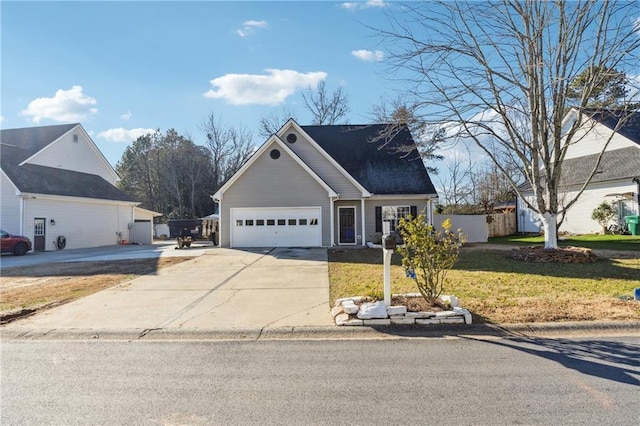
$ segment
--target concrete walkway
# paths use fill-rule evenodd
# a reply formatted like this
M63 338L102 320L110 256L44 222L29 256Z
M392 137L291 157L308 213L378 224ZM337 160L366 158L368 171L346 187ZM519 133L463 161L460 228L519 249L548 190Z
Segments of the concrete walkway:
M183 263L162 269L155 275L144 276L67 304L6 325L7 330L95 329L104 330L135 329L141 330L158 329L259 329L269 327L290 327L328 326L333 324L329 309L329 292L327 254L326 249L279 248L259 250L241 250L214 248L203 251L201 255Z

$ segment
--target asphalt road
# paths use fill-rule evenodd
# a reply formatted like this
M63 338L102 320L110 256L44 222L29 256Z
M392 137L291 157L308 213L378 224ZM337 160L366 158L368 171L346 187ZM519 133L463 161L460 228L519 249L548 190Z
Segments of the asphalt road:
M579 339L419 338L399 340L272 341L242 341L226 342L204 341L5 341L2 345L2 391L0 423L4 425L70 424L138 424L161 425L194 424L345 424L504 425L515 424L640 425L640 336Z

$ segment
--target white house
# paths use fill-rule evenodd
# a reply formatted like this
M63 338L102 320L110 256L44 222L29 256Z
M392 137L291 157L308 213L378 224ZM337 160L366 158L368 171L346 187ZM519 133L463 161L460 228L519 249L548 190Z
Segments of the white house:
M559 231L576 234L601 233L603 228L591 218L593 210L603 201L615 203L619 216L612 221L620 223L624 223L624 216L640 214L640 112L630 113L620 126L618 118L609 112L603 111L587 111L583 116L584 122L575 138L577 142L568 148L562 171L561 186L566 189L560 197L572 198L586 180L606 142L611 138L595 175L579 199L567 212ZM522 199L518 199L519 232L540 232L541 227L535 214L527 208ZM571 125L578 111L572 110L565 119L566 126ZM525 191L523 195L533 203L533 191Z
M137 203L115 186L118 175L80 124L59 125L12 129L3 129L0 133L0 152L1 162L0 185L0 227L6 231L27 236L33 241L34 251L45 251L66 248L81 248L120 244L124 240L135 243L152 243L152 217L161 214L136 207Z

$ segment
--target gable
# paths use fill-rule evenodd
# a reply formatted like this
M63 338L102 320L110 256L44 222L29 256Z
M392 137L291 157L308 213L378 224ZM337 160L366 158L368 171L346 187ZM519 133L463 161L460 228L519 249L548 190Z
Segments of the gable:
M368 191L373 194L396 195L423 194L436 194L436 190L432 183L409 131L405 126L397 134L382 147L382 142L372 142L387 126L383 124L372 125L301 126L303 130L325 151Z

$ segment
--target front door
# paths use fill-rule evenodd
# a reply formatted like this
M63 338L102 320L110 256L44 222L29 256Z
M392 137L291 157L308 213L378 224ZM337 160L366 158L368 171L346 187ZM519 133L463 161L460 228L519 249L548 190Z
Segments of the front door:
M45 251L45 244L46 218L34 218L34 251Z
M355 227L355 207L339 207L339 244L356 244Z

